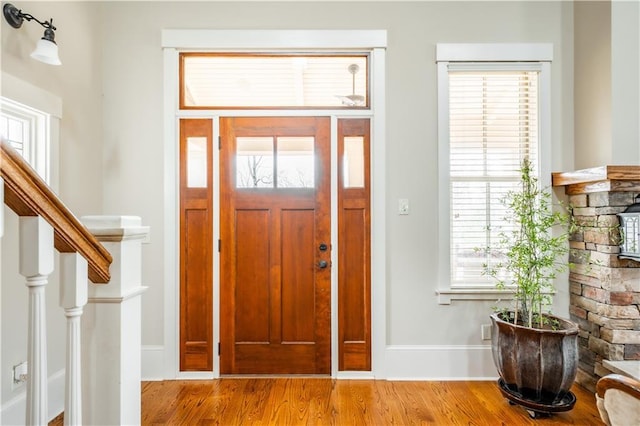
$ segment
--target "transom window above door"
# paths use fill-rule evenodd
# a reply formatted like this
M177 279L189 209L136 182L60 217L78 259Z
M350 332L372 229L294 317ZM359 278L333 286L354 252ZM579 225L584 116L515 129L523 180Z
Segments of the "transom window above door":
M349 55L256 54L182 53L180 57L180 109L235 109L246 108L279 109L367 109L369 105L369 67L367 54Z

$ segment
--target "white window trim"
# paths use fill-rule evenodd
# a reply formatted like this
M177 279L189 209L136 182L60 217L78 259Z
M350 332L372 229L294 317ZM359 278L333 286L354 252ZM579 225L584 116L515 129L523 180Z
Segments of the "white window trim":
M448 72L450 68L462 69L467 67L495 69L496 63L505 62L514 69L521 68L530 68L533 62L540 70L539 84L540 96L539 103L540 107L539 116L540 125L539 158L540 181L543 186L550 185L551 169L551 114L550 63L553 58L553 45L549 43L515 43L487 44L475 43L459 44L441 43L436 46L436 54L438 85L438 144L439 190L438 287L436 291L439 304L449 305L453 300L511 300L514 292L510 289L498 290L492 287L452 287L450 277L450 257L449 148L449 125Z
M58 155L60 122L62 117L63 105L61 98L56 95L31 84L5 72L1 72L1 79L2 97L22 105L26 108L36 110L47 115L46 123L41 123L39 127L46 140L44 145L38 151L35 168L43 178L54 191L58 191Z
M343 378L384 378L386 354L386 252L385 229L386 216L385 149L385 82L387 30L221 30L167 29L162 31L161 45L164 50L164 176L165 234L164 274L166 278L164 296L165 327L164 338L164 379L199 379L219 376L219 357L214 355L214 372L179 372L178 320L179 316L179 267L176 249L179 236L177 187L178 155L175 141L178 137L178 119L184 117L216 117L232 115L243 116L256 115L252 110L214 110L178 110L178 56L180 51L247 51L319 50L348 51L362 50L370 52L370 94L371 110L341 110L335 113L342 117L373 117L371 135L371 311L377 313L371 317L372 372L338 372L337 357L337 280L332 278L332 376ZM286 115L296 116L329 115L328 110L287 110ZM219 315L219 294L218 271L214 266L214 315ZM332 186L337 182L337 158L332 159ZM260 110L261 115L283 115L281 110ZM214 318L214 341L219 338L219 318ZM214 204L218 206L219 189L214 183ZM335 189L332 193L332 205L337 206ZM337 222L336 212L332 212L332 227ZM213 138L219 133L214 120ZM218 211L214 210L214 223L219 220ZM219 161L214 150L214 164ZM337 268L333 268L333 277L337 276ZM335 232L331 239L338 238ZM331 242L337 247L337 240ZM335 134L335 121L332 125Z
M0 98L0 108L4 114L9 117L23 121L28 129L28 132L22 146L22 155L25 159L48 184L50 180L49 153L49 141L50 115L44 112L19 103L4 96Z

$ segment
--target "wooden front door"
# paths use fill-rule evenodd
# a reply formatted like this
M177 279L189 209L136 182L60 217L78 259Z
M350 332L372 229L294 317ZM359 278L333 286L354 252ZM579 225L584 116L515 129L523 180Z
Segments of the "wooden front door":
M221 271L220 370L222 374L331 374L331 328L330 161L330 119L308 117L282 118L267 117L245 118L220 118L221 145L220 192L221 196L220 247Z

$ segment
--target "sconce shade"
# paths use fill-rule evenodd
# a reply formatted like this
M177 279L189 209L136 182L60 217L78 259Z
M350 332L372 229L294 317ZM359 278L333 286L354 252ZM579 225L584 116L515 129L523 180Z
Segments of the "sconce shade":
M58 55L58 47L56 43L43 38L38 40L36 48L30 55L32 58L44 63L52 65L62 65Z
M46 28L43 36L38 42L36 48L31 55L32 58L47 64L54 65L62 65L58 55L58 47L55 41L55 32L50 28Z

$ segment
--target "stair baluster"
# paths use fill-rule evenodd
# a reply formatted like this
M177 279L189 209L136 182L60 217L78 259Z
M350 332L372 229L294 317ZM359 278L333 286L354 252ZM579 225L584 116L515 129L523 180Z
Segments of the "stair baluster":
M60 289L60 306L64 309L67 320L66 371L64 421L64 425L82 425L81 362L81 316L88 297L88 263L79 253L60 253L61 284Z
M48 382L47 365L46 318L45 287L48 281L48 276L53 272L54 264L54 253L53 228L39 216L24 216L19 218L19 271L26 279L26 285L29 290L28 325L28 346L27 359L29 371L27 381L27 391L26 424L31 425L38 425L47 424L48 420L47 405L47 388Z

